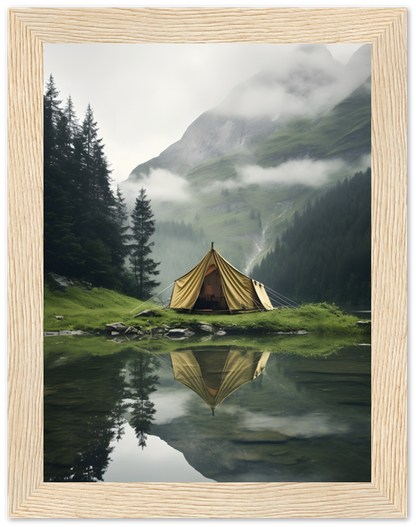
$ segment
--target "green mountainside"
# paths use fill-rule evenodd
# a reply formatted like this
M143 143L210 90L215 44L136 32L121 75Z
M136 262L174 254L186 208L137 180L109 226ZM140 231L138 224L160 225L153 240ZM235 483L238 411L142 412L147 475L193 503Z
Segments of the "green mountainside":
M289 226L276 240L274 248L253 270L253 278L265 283L273 289L298 302L318 302L329 298L339 304L369 306L371 302L371 170L367 169L366 173L358 172L350 179L338 184L324 196L308 206L302 215L296 215L293 225Z
M275 239L292 220L296 212L301 213L308 202L324 194L339 181L352 176L359 168L360 156L370 152L371 105L368 81L324 116L316 119L298 119L289 121L271 136L263 140L258 136L252 141L250 154L237 152L208 160L198 166L187 175L191 199L184 203L152 203L157 221L164 222L180 220L192 226L196 234L203 228L206 253L212 240L215 246L228 261L244 272L249 272L273 246ZM240 167L251 165L262 167L276 167L290 159L302 158L308 156L312 159L346 159L342 169L331 175L326 184L319 186L280 183L256 184L239 183L238 172ZM184 262L183 254L190 255L195 265L205 252L197 246L184 247L183 237L179 236L167 252L163 250L167 240L159 240L156 232L155 243L157 256L162 262L161 287L170 285L173 274L167 271L175 261L176 278L192 268L188 256Z

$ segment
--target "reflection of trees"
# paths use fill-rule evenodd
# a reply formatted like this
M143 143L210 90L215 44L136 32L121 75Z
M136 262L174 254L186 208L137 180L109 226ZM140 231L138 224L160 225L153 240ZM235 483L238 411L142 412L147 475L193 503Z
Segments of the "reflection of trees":
M96 424L93 420L90 424L89 422L85 428L87 440L84 452L81 452L76 459L72 468L71 481L86 482L102 481L104 473L106 472L109 462L109 456L113 449L109 445L115 435L113 431L103 423L101 428L97 429Z
M153 374L155 368L159 366L157 359L151 355L140 353L129 365L130 380L129 385L130 393L130 397L135 400L132 406L132 410L130 424L135 430L139 445L143 449L146 445L147 435L150 431L155 412L154 404L149 399L150 394L156 391L156 385L158 382L158 376Z
M44 473L45 481L101 481L109 464L112 448L110 444L113 439L122 437L123 415L127 407L123 402L126 386L124 378L120 371L124 364L123 357L119 356L93 357L86 361L75 361L64 366L45 368L45 392Z

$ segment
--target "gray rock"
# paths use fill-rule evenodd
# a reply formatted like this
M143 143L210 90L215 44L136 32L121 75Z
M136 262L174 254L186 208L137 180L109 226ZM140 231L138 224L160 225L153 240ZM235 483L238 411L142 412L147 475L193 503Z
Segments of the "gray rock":
M58 288L63 288L61 289L65 290L70 287L74 287L74 283L68 278L49 271L48 275L52 280Z
M62 316L55 315L55 318L58 320L64 320L64 317Z
M136 334L138 333L138 329L135 328L131 326L129 326L124 332L124 334Z
M199 329L206 332L213 333L213 331L214 331L212 326L207 324L204 324L199 326Z
M117 331L112 331L111 334L111 336L117 336L121 334Z
M357 321L356 325L359 326L371 326L371 320L368 320L364 321Z
M182 339L187 338L193 335L195 333L188 329L172 329L166 334L167 338L172 339Z
M306 335L309 333L305 330L301 330L296 333L299 335Z
M127 328L127 327L124 323L120 322L116 322L116 323L107 324L106 326L106 330L109 331L119 331L126 330Z
M215 335L222 336L226 335L226 331L221 330L215 333L217 334Z
M207 341L212 340L212 335L208 335L200 338L201 342L203 342Z
M45 337L50 336L58 336L59 334L59 332L57 331L55 332L45 331L44 334Z

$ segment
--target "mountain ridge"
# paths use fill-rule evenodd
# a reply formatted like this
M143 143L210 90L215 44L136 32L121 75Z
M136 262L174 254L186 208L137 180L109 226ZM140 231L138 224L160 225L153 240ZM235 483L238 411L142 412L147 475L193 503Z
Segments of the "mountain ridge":
M339 65L331 85L336 91L331 100L339 96L339 81L360 70L343 90L363 80L333 105L325 105L318 88L307 90L303 85L298 88L306 98L300 105L314 104L314 111L281 113L276 119L274 107L266 114L253 117L237 113L241 101L237 102L231 114L223 111L228 105L205 112L189 125L182 138L167 148L158 156L137 166L121 186L127 197L142 186L147 187L157 222L182 221L198 229L203 228L207 239L215 242L218 249L231 264L248 273L272 247L277 235L292 221L296 212L302 212L308 202L323 194L337 182L370 165L371 141L371 86L370 67L371 45L360 47L345 66ZM179 239L172 239L169 248L169 260L182 258L181 248L188 251ZM261 77L261 73L240 85L249 92ZM163 247L159 247L157 256L162 262L162 287L164 274L163 265ZM293 83L299 82L299 77L293 76L288 80ZM312 65L320 63L316 56ZM195 255L195 264L202 248ZM155 244L159 244L156 231ZM323 74L329 69L323 66ZM288 102L293 101L291 92ZM315 83L319 84L323 75Z

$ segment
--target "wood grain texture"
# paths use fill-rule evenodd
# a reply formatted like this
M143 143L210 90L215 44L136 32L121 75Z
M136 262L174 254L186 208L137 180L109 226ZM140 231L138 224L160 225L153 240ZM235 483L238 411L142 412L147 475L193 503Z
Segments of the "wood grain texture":
M345 8L303 9L292 8L148 9L36 8L9 10L8 152L9 212L9 515L18 518L61 517L110 518L139 517L250 518L270 517L381 518L404 518L406 514L406 311L406 199L406 111L406 8ZM42 222L43 213L42 154L43 43L85 43L91 42L138 43L143 42L272 42L281 43L310 42L372 42L372 270L373 274L372 441L372 483L367 483L126 484L94 483L43 483L43 418L42 309L43 305Z

